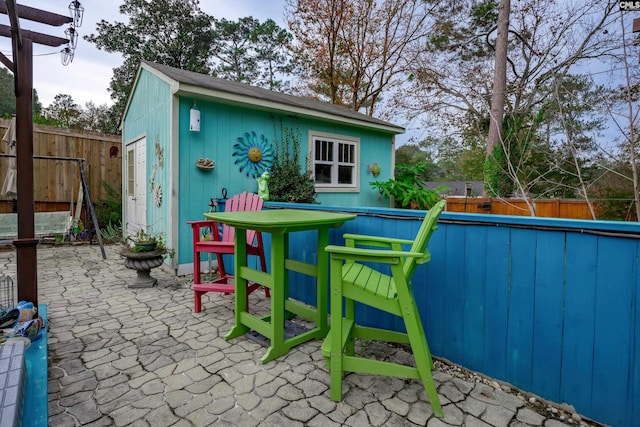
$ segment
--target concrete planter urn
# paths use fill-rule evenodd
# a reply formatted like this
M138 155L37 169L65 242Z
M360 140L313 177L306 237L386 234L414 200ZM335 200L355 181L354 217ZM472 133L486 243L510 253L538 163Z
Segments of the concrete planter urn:
M159 249L151 251L141 252L137 252L133 251L128 248L125 248L120 251L120 255L125 258L124 263L125 267L135 270L137 272L137 276L132 282L128 284L128 288L146 288L155 286L158 280L150 275L151 269L158 267L162 265L164 256L167 252L166 249Z

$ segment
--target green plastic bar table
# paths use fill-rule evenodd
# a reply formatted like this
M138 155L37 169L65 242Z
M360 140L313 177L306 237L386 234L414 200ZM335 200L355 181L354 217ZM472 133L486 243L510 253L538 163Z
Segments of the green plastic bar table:
M356 215L319 211L286 209L237 212L213 212L204 214L206 218L235 227L235 325L224 338L228 340L243 335L252 329L270 340L270 345L261 359L261 363L266 363L288 353L289 349L308 340L324 338L328 332L328 257L324 250L329 242L329 229L342 226L345 221L355 219ZM247 267L246 242L246 229L255 230L271 234L271 255L270 274ZM317 230L318 234L317 263L313 265L289 258L289 232ZM288 270L316 277L317 299L317 307L310 307L289 298L289 277ZM268 316L258 317L247 312L246 281L254 282L271 289L271 311ZM290 338L284 338L285 318L292 313L316 323L315 328Z

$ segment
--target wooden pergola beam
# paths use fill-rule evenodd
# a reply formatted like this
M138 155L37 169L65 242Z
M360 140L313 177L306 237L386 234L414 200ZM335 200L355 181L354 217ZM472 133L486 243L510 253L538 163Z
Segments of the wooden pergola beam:
M14 71L13 64L1 51L0 53L0 63L2 63L6 67L13 73Z
M22 29L18 32L21 34L21 39L26 38L30 39L34 43L53 47L57 47L69 43L69 40L64 38L49 35L37 32ZM12 29L11 27L4 25L0 25L0 36L11 37Z
M30 20L30 21L42 23L54 26L59 26L73 22L73 18L63 15L61 15L23 5L16 5L16 10L17 14L20 18ZM8 6L6 0L0 0L0 14L9 14Z
M12 38L12 42L14 46L14 55L16 50L22 47L22 41L21 34L17 12L17 6L15 0L8 3L4 0L5 5L5 10L4 14L6 14L9 16L10 26L10 32L8 36Z

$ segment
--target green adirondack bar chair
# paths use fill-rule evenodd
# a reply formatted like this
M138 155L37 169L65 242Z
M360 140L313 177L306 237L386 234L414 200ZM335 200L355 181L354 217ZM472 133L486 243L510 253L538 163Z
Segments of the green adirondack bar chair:
M443 199L429 210L414 240L344 234L346 246L328 245L325 250L330 253L330 267L331 329L322 346L322 352L327 361L330 372L330 394L332 401L342 400L342 372L374 374L422 380L435 415L441 417L443 413L432 376L433 362L412 290L411 279L417 265L430 261L431 256L427 246L433 232L437 227L437 221L446 204ZM361 339L410 344L414 357L416 367L357 356L354 351L354 339ZM355 320L355 301L403 317L406 333L356 325ZM381 273L361 262L385 264L390 265L391 275ZM343 314L343 298L345 302L345 309ZM402 249L411 245L408 251Z

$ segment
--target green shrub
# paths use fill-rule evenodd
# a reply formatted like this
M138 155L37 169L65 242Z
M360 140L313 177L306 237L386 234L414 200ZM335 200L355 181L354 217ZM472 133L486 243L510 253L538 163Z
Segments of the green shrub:
M122 230L122 226L119 224L115 224L109 223L105 228L101 227L101 235L103 239L106 243L119 243L123 241Z
M305 168L301 168L300 156L301 142L301 134L296 122L296 128L285 127L280 117L280 129L279 136L274 122L274 130L275 154L269 182L269 200L279 202L304 203L316 203L315 183L312 174Z
M94 206L96 213L97 219L101 229L106 227L110 224L113 226L121 226L122 222L122 205L121 190L112 188L107 182L102 181L102 185L106 193L106 198L98 201Z
M424 163L420 163L413 165L396 165L396 179L390 179L387 181L374 181L369 184L378 190L381 198L383 196L394 201L394 207L399 208L424 209L429 209L440 200L439 194L449 189L448 187L440 186L434 190L425 189L425 178L427 165Z

